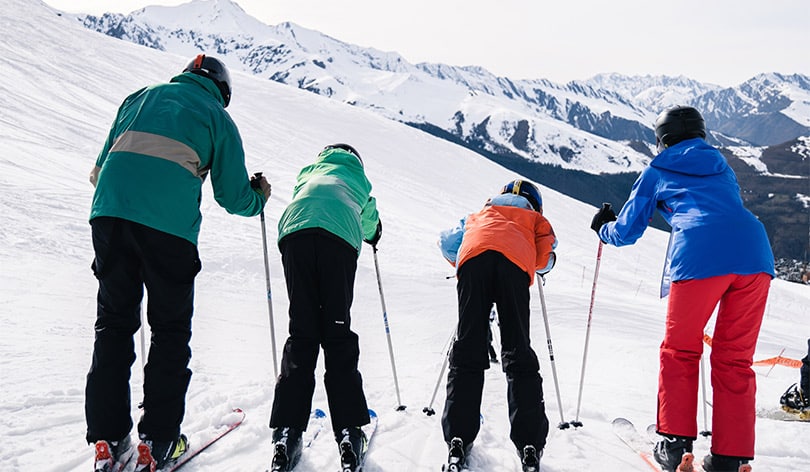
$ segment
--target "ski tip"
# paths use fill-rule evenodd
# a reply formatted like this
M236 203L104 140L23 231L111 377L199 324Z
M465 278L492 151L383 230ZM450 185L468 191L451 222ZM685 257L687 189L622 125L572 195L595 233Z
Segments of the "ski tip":
M323 410L319 409L315 409L313 413L314 417L317 418L322 418L326 417L326 413Z
M372 418L376 418L378 416L376 412L374 410L370 409L368 409L369 416Z

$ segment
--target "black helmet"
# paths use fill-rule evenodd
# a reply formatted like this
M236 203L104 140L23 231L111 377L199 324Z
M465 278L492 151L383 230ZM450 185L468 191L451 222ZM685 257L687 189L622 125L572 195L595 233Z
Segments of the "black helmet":
M217 59L203 54L198 54L186 67L182 72L191 72L210 79L217 85L224 101L224 106L227 107L230 101L232 92L230 75L228 69L224 63Z
M705 138L706 134L705 123L703 118L698 110L692 107L684 106L678 106L666 110L659 115L655 123L655 132L658 143L662 143L666 147L676 144L684 140L698 137Z
M341 143L337 143L335 144L329 145L324 148L324 150L333 149L340 149L350 153L356 157L363 165L362 157L361 159L359 152L349 144Z
M518 179L510 182L504 186L501 192L503 194L510 193L522 196L528 200L534 210L540 212L542 207L542 198L538 189L530 182Z

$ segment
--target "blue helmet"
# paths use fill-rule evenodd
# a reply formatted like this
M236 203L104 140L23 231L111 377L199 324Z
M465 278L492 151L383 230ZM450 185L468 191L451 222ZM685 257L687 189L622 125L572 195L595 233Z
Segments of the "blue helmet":
M524 197L528 200L534 210L540 212L542 208L542 198L538 189L530 182L518 179L507 183L500 192L503 194L510 193Z

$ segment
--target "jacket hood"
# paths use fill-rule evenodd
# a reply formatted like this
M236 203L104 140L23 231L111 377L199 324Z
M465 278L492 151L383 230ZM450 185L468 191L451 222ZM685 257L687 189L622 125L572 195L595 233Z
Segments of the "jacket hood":
M169 82L176 83L190 83L198 85L205 89L216 100L225 108L225 102L219 89L213 80L207 78L190 72L184 72L172 78Z
M698 176L706 176L719 174L724 172L728 166L727 162L723 155L715 148L706 143L702 138L693 138L678 143L665 149L651 161L650 166L661 169L682 174Z
M356 156L352 153L340 148L327 148L322 151L314 163L324 162L358 167L363 169L363 164L359 157Z
M509 193L505 194L500 194L493 197L487 201L486 206L511 206L526 209L534 212L534 210L528 199L520 195L516 195Z

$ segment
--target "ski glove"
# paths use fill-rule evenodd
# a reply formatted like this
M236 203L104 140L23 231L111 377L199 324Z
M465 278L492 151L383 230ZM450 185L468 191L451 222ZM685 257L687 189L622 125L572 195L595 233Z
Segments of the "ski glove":
M250 179L250 185L253 190L260 195L263 196L265 202L268 201L271 194L271 186L264 176L260 172L255 174Z
M556 263L556 254L552 251L549 256L548 263L545 268L537 269L536 274L541 277L546 275L552 270Z
M379 220L375 234L372 238L368 239L364 239L364 243L365 242L373 247L377 247L376 246L380 239L381 238L382 228L381 220Z
M614 221L617 219L615 214L611 207L611 203L603 203L602 207L596 214L593 218L590 226L598 235L601 227L605 224L609 222Z

